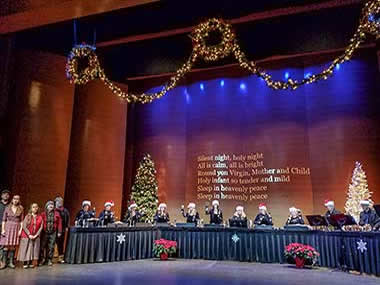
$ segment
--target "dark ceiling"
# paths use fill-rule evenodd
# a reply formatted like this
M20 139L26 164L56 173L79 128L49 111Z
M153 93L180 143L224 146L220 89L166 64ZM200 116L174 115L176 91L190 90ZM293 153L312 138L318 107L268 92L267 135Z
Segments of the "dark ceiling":
M96 30L96 42L102 42L116 39L123 37L157 32L193 26L210 17L220 17L226 19L233 19L257 12L293 6L309 5L313 3L329 2L321 0L268 0L262 1L224 0L162 1L156 3L94 16L77 20L77 42L93 42L93 31ZM345 7L326 9L305 14L277 17L260 21L234 25L240 43L251 59L259 59L275 55L293 54L321 50L340 48L345 46L356 28L360 16L361 5L351 5ZM179 35L99 48L97 52L108 75L114 80L124 82L126 78L141 75L165 73L174 71L184 62L191 52L191 41L187 33ZM73 22L71 21L25 31L16 34L16 47L21 48L30 48L49 51L66 55L70 50L73 44ZM233 59L227 59L216 64L230 63ZM200 63L199 68L206 65Z

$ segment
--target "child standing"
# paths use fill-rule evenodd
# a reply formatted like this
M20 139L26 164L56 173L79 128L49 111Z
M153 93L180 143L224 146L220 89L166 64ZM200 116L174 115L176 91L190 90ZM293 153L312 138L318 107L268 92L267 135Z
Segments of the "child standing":
M43 227L43 223L42 218L38 213L39 208L37 204L33 203L30 207L29 212L26 216L23 222L22 229L19 251L17 260L24 263L24 269L34 267L33 261L37 262L39 257L40 245L40 235Z

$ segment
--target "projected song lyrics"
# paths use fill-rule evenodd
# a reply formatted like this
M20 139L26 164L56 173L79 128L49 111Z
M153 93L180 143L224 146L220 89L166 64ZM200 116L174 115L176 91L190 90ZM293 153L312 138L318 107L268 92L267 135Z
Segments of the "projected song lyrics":
M269 198L269 188L271 183L290 183L295 176L306 176L310 175L310 168L285 166L281 168L270 168L265 166L263 153L257 152L248 154L231 154L199 155L197 158L197 196L198 200L211 200L216 199L221 200L250 201L257 200L264 201Z

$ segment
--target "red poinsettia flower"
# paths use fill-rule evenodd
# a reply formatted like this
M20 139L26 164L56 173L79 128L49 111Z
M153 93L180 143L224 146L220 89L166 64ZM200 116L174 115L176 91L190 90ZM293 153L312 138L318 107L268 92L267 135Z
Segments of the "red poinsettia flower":
M176 252L177 242L175 241L166 240L161 238L162 239L156 240L154 242L153 247L153 251L154 255L158 257L159 256L162 254L169 254L167 255L173 254Z
M320 254L311 246L298 243L292 243L286 246L285 245L285 250L284 252L286 257L295 260L293 259L297 257L302 258L309 260L311 260L313 263L316 262L317 258Z

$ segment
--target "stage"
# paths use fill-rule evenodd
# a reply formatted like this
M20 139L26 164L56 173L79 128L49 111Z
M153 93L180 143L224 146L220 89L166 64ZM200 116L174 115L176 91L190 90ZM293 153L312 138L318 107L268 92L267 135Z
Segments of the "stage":
M152 249L154 240L162 238L176 241L178 245L177 258L190 259L219 260L241 262L282 263L288 262L284 256L284 249L286 245L295 242L311 245L320 253L317 263L321 267L340 268L343 263L348 269L369 274L380 276L380 258L379 254L380 234L368 232L312 231L268 230L260 230L236 228L203 227L197 228L175 227L132 227L110 228L78 228L72 227L70 233L67 246L65 259L67 263L75 264L98 263L146 259L153 258ZM341 250L344 244L344 251Z
M52 267L44 267L37 270L17 270L18 275L8 269L0 273L2 284L13 285L47 285L52 284L56 285L97 284L117 285L124 284L137 284L141 285L152 284L208 285L213 284L223 285L230 284L282 284L303 285L326 284L333 285L337 284L354 285L359 284L374 285L379 283L379 279L375 277L342 273L320 268L311 269L298 269L289 265L251 263L220 261L188 260L176 259L178 260L161 261L149 259L143 260L111 263L76 265L56 265Z

